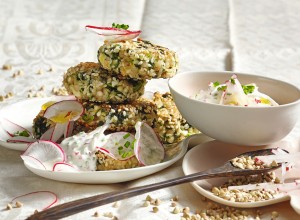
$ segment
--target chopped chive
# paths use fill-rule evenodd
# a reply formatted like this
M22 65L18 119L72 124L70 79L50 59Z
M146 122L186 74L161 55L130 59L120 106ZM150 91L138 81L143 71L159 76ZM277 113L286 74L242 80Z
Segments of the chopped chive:
M121 147L118 147L118 150L123 150L123 149L122 145Z
M124 135L123 138L124 139L128 138L130 135L130 133L128 133Z
M213 83L213 86L216 87L221 84L217 81Z
M130 142L129 141L125 141L127 142L123 145L127 148L130 146Z

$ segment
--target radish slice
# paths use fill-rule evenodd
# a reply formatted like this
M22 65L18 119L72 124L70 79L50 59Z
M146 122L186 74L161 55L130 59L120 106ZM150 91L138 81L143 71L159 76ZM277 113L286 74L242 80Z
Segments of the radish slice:
M32 143L36 141L37 141L37 139L30 137L16 136L14 137L13 137L9 139L7 139L7 142L10 143Z
M134 156L134 145L135 139L134 135L131 134L127 132L117 132L106 136L106 140L101 147L97 146L97 149L103 153L104 153L117 160L126 160Z
M34 209L41 211L49 208L55 204L58 200L58 198L56 194L50 191L35 191L37 192L32 192L22 195L18 196L11 200L11 203L14 203L18 201L22 203L27 207L31 207Z
M2 118L0 122L1 127L5 132L7 135L7 139L9 139L11 137L16 137L20 136L21 137L33 137L32 133L30 131L23 127L5 118Z
M34 167L38 169L46 170L46 167L41 161L34 157L29 155L21 155L21 157L25 163L32 167Z
M134 147L135 154L140 163L144 165L151 165L159 163L164 159L165 153L163 145L162 145L153 129L147 124L142 122L137 122L136 127L135 125L136 132L135 136L136 140Z
M71 172L75 172L79 171L72 165L64 162L58 162L56 163L55 163L52 170L56 172L60 172L64 171Z
M48 107L45 111L43 116L46 118L51 120L56 123L65 123L72 120L77 120L83 112L84 110L82 104L75 100L64 100L55 103Z
M57 142L59 139L60 138L64 135L67 123L62 124L60 123L56 123L53 130L51 135L50 137L50 141Z
M54 128L54 126L50 127L45 133L44 132L40 138L40 140L51 140L51 138Z
M21 156L24 161L24 156L29 156L34 158L39 161L46 166L46 164L50 164L51 168L52 168L54 163L59 162L64 162L66 161L66 157L64 152L62 148L57 144L53 142L49 141L45 141L41 141L35 142L29 145L25 152L21 155ZM25 158L25 162L26 160L28 158Z
M69 121L66 126L64 132L64 137L66 138L70 136L71 136L71 135L73 131L74 125L74 121Z
M104 37L104 39L112 42L123 41L133 39L137 37L141 34L141 32L140 30L136 31L133 31L115 28L109 27L100 27L88 25L84 28L86 28L86 30L97 34Z

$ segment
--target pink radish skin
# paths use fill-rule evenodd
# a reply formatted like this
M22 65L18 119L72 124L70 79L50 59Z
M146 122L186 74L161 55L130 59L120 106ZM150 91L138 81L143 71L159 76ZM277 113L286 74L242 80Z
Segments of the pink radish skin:
M40 138L40 140L51 140L51 138L54 128L54 126L50 127Z
M65 162L66 160L66 156L64 150L56 143L49 141L40 140L29 145L25 152L22 155L35 157L36 159L41 161L42 163L48 161L61 162ZM35 154L40 151L37 150L45 150L41 152L43 154ZM57 150L56 151L53 155L53 150Z
M34 157L29 155L21 155L21 157L23 160L25 162L31 166L36 167L34 168L42 169L46 170L46 167L41 161Z
M7 140L8 143L32 143L36 141L37 141L37 140L31 137L16 136L14 137L13 137Z
M104 39L106 40L114 42L128 40L133 39L137 37L141 34L141 32L140 30L136 31L133 31L115 28L109 27L100 27L89 25L87 25L86 28L87 31L90 31L106 38Z
M47 108L45 111L43 116L48 119L52 118L60 112L62 111L73 112L75 111L80 113L74 118L70 120L76 120L83 114L84 110L82 104L75 100L64 100L55 103Z
M135 139L136 139L135 145L134 147L134 151L137 158L142 165L151 165L156 164L162 162L165 156L164 146L162 144L159 140L156 134L151 127L147 124L143 122L137 122L135 127L136 131Z
M74 172L78 171L73 165L63 162L58 162L54 164L52 171L57 172L67 171L70 172Z
M18 201L26 205L26 207L28 207L32 206L33 208L41 211L49 208L55 204L58 200L58 198L56 194L50 191L34 191L36 192L32 192L22 195L16 197L11 200L11 203L16 203L14 202ZM45 205L40 207L37 207L41 205ZM36 204L34 203L35 201L36 203ZM42 203L45 202L45 204Z

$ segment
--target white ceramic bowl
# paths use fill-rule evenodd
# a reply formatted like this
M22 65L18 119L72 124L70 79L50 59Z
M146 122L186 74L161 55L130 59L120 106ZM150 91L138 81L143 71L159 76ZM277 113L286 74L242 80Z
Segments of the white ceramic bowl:
M206 103L201 101L190 98L202 89L205 90L208 88L208 83L218 81L222 83L229 79L234 72L188 72L178 74L169 80L169 87L174 99L176 105L183 116L189 123L198 129L203 133L215 139L225 142L235 144L251 146L271 144L285 137L294 127L300 115L300 89L288 83L281 81L256 75L240 73L236 73L241 84L256 83L259 88L259 91L268 95L274 99L280 105L273 107L249 107L229 106Z

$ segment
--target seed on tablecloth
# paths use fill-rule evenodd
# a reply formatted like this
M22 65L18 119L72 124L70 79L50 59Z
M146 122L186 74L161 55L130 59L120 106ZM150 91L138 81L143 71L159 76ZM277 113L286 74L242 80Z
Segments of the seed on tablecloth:
M153 206L153 212L156 213L159 211L159 208L155 206L154 208Z
M3 70L11 70L12 69L12 65L8 64L4 64L2 67Z
M19 208L23 206L23 203L22 203L18 201L16 201L15 206L17 208Z
M13 208L11 204L9 202L6 207L7 210L11 210Z

